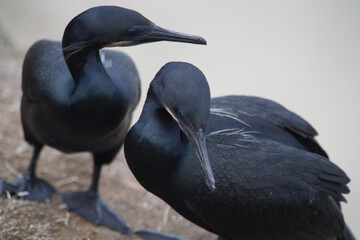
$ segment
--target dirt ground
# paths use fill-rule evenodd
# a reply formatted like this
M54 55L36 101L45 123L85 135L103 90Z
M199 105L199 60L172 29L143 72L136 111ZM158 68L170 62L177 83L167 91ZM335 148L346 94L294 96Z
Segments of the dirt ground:
M191 239L217 239L213 235L192 224L179 215L162 201L150 193L146 192L137 182L131 173L121 152L110 166L104 167L100 184L100 193L103 199L113 208L129 223L133 230L146 228L174 234ZM104 227L95 226L73 213L68 213L59 195L56 195L50 203L41 203L26 201L4 196L0 197L0 239L120 239L140 239L135 236L127 237ZM14 51L0 30L0 178L10 181L17 179L25 172L33 149L24 141L19 112L21 93L21 69L24 53ZM86 190L90 184L92 169L92 162L90 154L85 153L66 155L45 146L40 158L37 174L48 181L60 191Z

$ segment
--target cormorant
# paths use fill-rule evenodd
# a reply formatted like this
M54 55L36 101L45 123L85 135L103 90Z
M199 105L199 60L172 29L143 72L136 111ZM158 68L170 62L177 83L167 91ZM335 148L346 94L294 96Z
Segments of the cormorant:
M340 168L328 160L325 153L314 139L316 132L306 121L275 102L261 98L244 96L226 96L211 99L209 87L206 78L198 68L188 63L174 62L167 64L159 71L150 85L142 113L138 121L127 134L124 145L125 157L132 172L142 186L165 201L178 212L192 222L220 236L221 239L262 240L306 240L355 239L345 224L339 203L345 200L342 194L350 192L346 185L350 180ZM152 231L142 230L141 235L146 239L166 239L165 235L158 233L158 238Z
M140 81L135 65L129 57L123 53L112 51L98 51L104 47L127 46L159 41L171 41L201 44L206 44L205 40L200 37L170 31L159 27L135 11L113 6L102 6L89 9L72 19L66 28L63 36L62 43L44 40L36 42L28 51L23 64L22 83L23 94L21 104L21 118L26 141L35 147L30 165L24 177L10 184L0 179L0 193L7 191L14 193L27 191L28 195L21 197L28 200L49 201L56 190L50 184L36 176L36 165L42 146L47 145L67 153L86 151L93 153L94 163L94 169L91 187L85 192L62 193L63 199L69 210L77 213L95 224L103 225L126 234L130 232L130 228L117 213L103 202L98 193L98 184L102 166L111 162L121 147L128 129L133 111L139 101L140 91Z

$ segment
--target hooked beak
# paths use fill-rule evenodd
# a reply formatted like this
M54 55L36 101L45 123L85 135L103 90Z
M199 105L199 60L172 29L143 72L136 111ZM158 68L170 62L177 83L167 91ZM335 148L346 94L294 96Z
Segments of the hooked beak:
M210 163L207 150L205 134L203 130L203 129L196 130L189 124L187 124L181 121L177 121L180 127L190 141L194 149L204 174L205 180L206 183L210 190L213 191L215 190L215 181L212 169Z
M146 27L146 31L132 40L128 40L117 42L115 42L105 45L105 47L126 46L132 46L140 44L161 41L167 41L180 42L197 44L206 45L206 40L199 36L182 33L177 32L165 29L158 26L152 23L151 25Z

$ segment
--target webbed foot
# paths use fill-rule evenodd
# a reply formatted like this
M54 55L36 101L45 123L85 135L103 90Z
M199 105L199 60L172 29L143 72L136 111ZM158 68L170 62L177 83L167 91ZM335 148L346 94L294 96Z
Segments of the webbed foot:
M26 174L25 176L17 180L12 183L8 183L4 180L0 180L0 195L4 194L8 192L13 195L17 195L19 198L23 199L36 201L43 202L50 202L51 198L57 191L54 187L44 180L34 176L31 178Z
M91 191L85 191L87 192L82 192L62 193L63 201L67 205L68 211L74 212L96 225L101 225L122 233L125 234L130 235L131 229L121 217L101 199L98 195Z

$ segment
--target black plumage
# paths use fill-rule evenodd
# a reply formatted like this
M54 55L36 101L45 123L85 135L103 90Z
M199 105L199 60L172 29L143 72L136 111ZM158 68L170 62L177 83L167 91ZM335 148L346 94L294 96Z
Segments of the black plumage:
M27 191L29 193L21 198L48 202L56 191L50 184L36 176L36 165L41 149L45 144L67 153L86 151L93 153L94 163L93 183L87 192L62 193L63 198L69 210L76 212L93 223L103 225L124 233L129 233L130 229L120 216L104 203L98 195L98 183L102 166L112 161L121 147L130 124L132 113L139 100L140 92L140 83L138 73L132 60L123 53L111 51L99 51L102 47L128 46L157 41L173 41L200 44L207 44L203 38L174 32L160 28L137 12L132 10L113 6L101 6L86 10L71 20L64 32L62 43L45 40L36 42L27 52L23 65L22 84L23 95L21 105L21 118L26 141L34 146L34 153L28 170L24 177L10 184L0 180L0 193L8 192L15 193Z
M339 203L344 200L342 194L350 192L346 185L350 180L341 169L327 159L325 153L314 139L316 132L308 123L295 114L276 103L265 99L245 96L228 96L210 99L210 91L205 77L197 67L186 63L168 63L158 73L150 85L146 101L140 119L130 130L125 140L125 155L130 168L137 179L147 190L160 197L186 218L198 225L218 235L223 239L244 239L248 240L273 239L317 240L340 239L354 239L345 224ZM156 234L151 233L149 239L156 239Z

